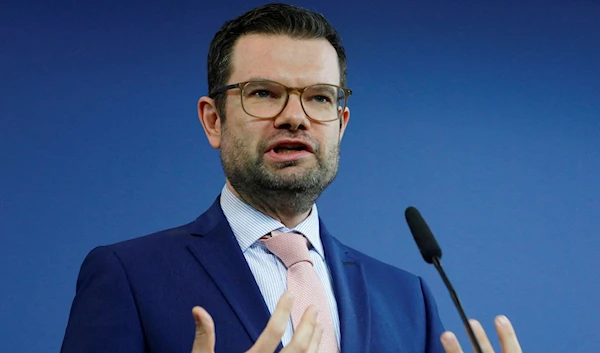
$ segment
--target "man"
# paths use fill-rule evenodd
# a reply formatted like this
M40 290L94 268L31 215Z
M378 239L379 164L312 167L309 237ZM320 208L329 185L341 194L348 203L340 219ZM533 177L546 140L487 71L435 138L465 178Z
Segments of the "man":
M346 57L338 34L321 15L290 5L273 4L257 8L224 25L211 42L208 58L208 96L199 99L198 113L209 143L220 152L226 183L215 203L196 220L186 225L133 240L94 249L82 265L62 352L253 352L444 352L440 339L443 329L431 294L420 278L380 262L342 244L329 233L319 218L315 201L336 176L340 143L350 117L347 101L352 91L346 88ZM448 353L461 352L455 337L446 332L443 345ZM475 327L481 338L483 331Z

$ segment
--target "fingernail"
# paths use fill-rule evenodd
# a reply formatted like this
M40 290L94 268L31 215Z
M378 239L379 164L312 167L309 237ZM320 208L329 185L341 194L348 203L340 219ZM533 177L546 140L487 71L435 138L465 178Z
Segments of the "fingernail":
M447 344L449 344L453 341L455 336L454 335L452 332L446 331L448 332L443 333L443 334L441 337L442 341Z
M475 329L476 328L482 327L481 326L481 325L478 320L474 319L469 319L469 323L471 327Z
M503 326L507 326L509 325L509 321L507 317L503 315L499 315L496 319L496 321L499 325Z

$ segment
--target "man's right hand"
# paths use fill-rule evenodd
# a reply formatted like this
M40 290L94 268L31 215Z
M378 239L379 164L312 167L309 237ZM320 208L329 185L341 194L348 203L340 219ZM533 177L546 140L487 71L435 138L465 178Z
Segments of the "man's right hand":
M285 331L289 320L293 303L293 300L290 294L286 292L281 297L274 312L263 331L255 343L246 353L267 353L274 352L278 346ZM320 343L323 332L323 328L317 323L317 308L311 305L304 313L300 323L295 330L294 334L290 342L280 353L316 353ZM195 306L192 311L196 324L196 330L192 353L214 353L215 342L216 340L214 322L209 313L201 307Z

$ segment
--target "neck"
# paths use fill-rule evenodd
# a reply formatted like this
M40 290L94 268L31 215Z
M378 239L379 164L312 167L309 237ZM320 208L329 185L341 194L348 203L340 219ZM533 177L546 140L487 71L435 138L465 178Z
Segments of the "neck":
M234 189L232 185L227 181L227 188L235 195L244 202L248 204L260 212L270 217L279 221L289 229L291 229L295 227L307 218L310 214L313 205L307 207L305 202L299 203L295 201L298 196L293 193L286 194L286 193L279 191L272 193L267 192L260 196L243 193L241 193Z

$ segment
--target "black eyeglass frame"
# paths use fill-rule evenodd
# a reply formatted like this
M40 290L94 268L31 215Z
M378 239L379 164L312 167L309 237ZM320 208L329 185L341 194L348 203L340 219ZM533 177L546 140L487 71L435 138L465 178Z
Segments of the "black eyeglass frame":
M278 82L267 80L249 80L251 81L246 81L221 87L208 94L209 98L215 99L218 95L223 94L232 89L240 89L240 100L242 108L246 114L259 119L272 119L281 113L286 107L289 101L290 93L298 92L300 99L306 90L307 89L316 86L328 86L336 88L344 92L344 104L340 113L335 119L323 120L315 119L307 113L302 98L300 100L303 111L310 120L317 122L329 122L337 120L341 118L344 111L347 106L348 100L352 94L352 90L341 86L330 84L321 83L307 86L302 88L290 87L284 85ZM244 90L247 85L251 83L261 83L261 82L277 84L285 88L287 93L286 100L279 112L270 117L258 116L249 113L244 106L243 98L244 94Z

